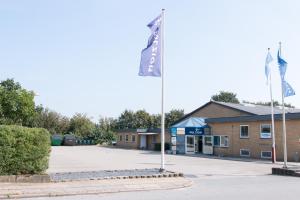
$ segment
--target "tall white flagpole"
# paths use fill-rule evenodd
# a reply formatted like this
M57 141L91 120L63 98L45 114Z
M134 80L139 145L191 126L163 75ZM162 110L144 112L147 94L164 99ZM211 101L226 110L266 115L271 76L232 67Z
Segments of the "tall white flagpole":
M160 170L161 172L165 170L165 157L164 153L165 149L165 122L164 103L164 13L165 9L162 9L161 20L161 60L161 78L162 76L161 83L161 105L161 166Z
M281 77L282 96L282 112L283 128L283 147L284 153L283 151L284 157L284 163L283 168L287 168L287 152L286 135L286 127L285 116L285 112L284 95L284 87L283 78L285 77ZM279 42L279 54L281 57L281 42Z
M273 103L272 86L272 78L271 74L272 74L270 70L269 75L269 81L270 79L269 87L270 91L271 105L271 110L272 126L272 162L275 163L276 161L276 156L275 139L275 131L274 114L274 107ZM268 54L270 50L270 49L269 47L268 50Z

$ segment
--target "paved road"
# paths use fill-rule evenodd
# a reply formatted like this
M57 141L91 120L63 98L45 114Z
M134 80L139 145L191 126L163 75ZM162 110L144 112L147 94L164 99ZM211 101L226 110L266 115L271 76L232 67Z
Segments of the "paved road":
M164 191L134 192L111 194L50 198L54 200L99 199L115 200L126 199L146 199L208 199L213 200L228 199L232 200L239 199L253 199L257 200L262 199L288 199L295 200L300 198L300 178L275 176L270 175L271 167L274 165L267 161L237 161L175 155L166 155L166 165L167 169L183 172L194 183L192 187L181 189ZM92 146L80 147L56 147L52 149L49 172L80 171L115 169L146 168L153 168L159 167L160 155L157 153L146 151L115 149Z

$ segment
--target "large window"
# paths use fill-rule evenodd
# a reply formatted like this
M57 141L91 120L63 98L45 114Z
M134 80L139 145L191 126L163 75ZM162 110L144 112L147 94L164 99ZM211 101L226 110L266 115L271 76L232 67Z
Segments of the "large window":
M267 138L272 138L271 129L271 125L269 124L263 124L261 125L260 138L266 139Z
M133 135L130 137L132 138L132 142L135 142L136 140L135 136L136 137L137 136Z
M122 135L119 135L119 141L122 141Z
M265 158L269 159L272 158L272 152L270 151L261 151L261 158Z
M125 141L128 142L129 138L128 140L129 136L127 135L125 135Z
M247 125L240 125L240 138L249 138L249 126Z
M228 136L214 136L214 146L219 147L228 147L229 145L229 140Z
M240 156L245 157L250 157L250 150L248 149L240 149Z

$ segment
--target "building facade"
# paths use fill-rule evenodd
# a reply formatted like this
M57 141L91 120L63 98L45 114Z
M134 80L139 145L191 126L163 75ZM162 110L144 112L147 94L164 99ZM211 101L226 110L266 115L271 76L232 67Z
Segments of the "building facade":
M154 150L159 147L157 145L161 143L161 129L157 128L151 129L153 128L148 128L150 129L131 129L119 130L117 133L117 137L116 146L118 147L132 149L153 150ZM169 144L170 142L170 134L168 130L165 130L165 143Z
M187 115L174 124L173 128L181 122L191 118L200 117L205 119L205 124L210 130L197 135L189 135L186 130L192 128L190 125L180 128L181 134L185 135L184 140L177 141L176 148L177 153L198 153L211 154L219 156L238 157L243 157L259 159L271 159L272 155L272 133L270 107L266 106L260 106L236 104L217 102L211 101ZM286 116L287 149L289 161L300 161L300 110L296 109L288 109ZM275 108L275 131L276 151L277 161L283 160L282 119L281 109ZM189 150L185 149L184 151L180 150L180 145L185 147L189 146ZM178 130L174 131L172 136L178 138ZM199 144L200 140L202 147L200 152Z

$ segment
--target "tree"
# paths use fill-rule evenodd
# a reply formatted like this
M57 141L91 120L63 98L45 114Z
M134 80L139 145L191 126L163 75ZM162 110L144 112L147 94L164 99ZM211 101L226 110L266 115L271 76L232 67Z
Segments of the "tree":
M117 129L128 129L135 128L133 123L134 119L134 112L130 110L125 110L119 117L117 121Z
M48 130L51 134L66 134L68 131L70 127L70 119L67 117L61 115L61 114L54 111L52 111L47 108L43 108L41 105L36 107L36 116L34 126L44 128Z
M134 115L134 120L133 127L136 128L149 128L151 125L151 117L149 113L144 110L138 110Z
M71 132L77 136L82 138L93 137L94 132L96 127L95 128L95 124L90 120L92 119L89 118L84 114L77 113L71 118L70 123L70 127L69 131Z
M0 85L0 124L14 124L26 126L33 126L33 122L35 117L36 112L35 114L34 91L28 91L22 88L20 84L12 79L8 79L1 82Z
M165 114L165 126L166 128L170 128L171 125L178 120L184 116L184 110L182 109L172 109L170 112Z
M237 97L235 96L238 96L234 93L225 91L220 91L219 94L213 95L211 98L212 100L222 102L232 103L236 103L236 104L240 103Z

